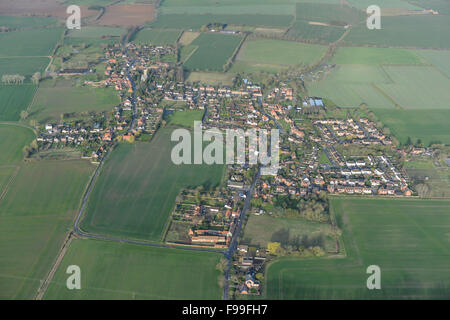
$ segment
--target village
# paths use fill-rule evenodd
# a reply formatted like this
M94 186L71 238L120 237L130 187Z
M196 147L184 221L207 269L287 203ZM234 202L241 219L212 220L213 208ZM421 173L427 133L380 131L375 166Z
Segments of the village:
M204 110L203 129L215 128L224 129L280 129L281 134L279 166L277 171L261 177L255 185L252 197L250 212L257 215L272 214L271 208L284 202L295 208L300 201L324 194L340 194L374 196L411 196L415 193L410 187L408 177L398 157L392 156L398 151L389 135L384 134L375 123L367 118L316 118L307 116L321 111L326 114L327 104L321 97L300 96L293 88L281 81L264 95L263 88L247 77L242 77L232 86L215 86L198 83L190 84L185 82L183 69L172 61L177 49L171 46L156 46L128 43L125 51L117 44L108 46L105 50L106 67L103 80L97 81L86 80L83 85L93 87L113 87L120 98L122 103L108 113L82 115L77 121L65 121L64 116L59 123L48 123L40 129L38 141L40 150L68 146L81 149L84 156L98 163L117 142L150 141L164 121L166 114L179 110ZM226 186L212 190L194 189L185 189L178 195L164 239L167 244L227 249L236 233L249 189L257 174L257 166L243 165L227 165ZM240 294L259 294L262 277L261 269L267 257L271 255L269 248L239 245L234 262L235 284ZM324 221L328 219L325 212L312 212L309 218ZM347 148L366 151L362 153L345 154Z

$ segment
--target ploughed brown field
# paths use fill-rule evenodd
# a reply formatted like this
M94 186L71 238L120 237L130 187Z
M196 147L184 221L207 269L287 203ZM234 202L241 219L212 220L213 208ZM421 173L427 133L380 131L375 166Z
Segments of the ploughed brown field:
M131 5L115 5L107 8L105 14L101 18L98 24L108 26L133 26L142 25L153 20L154 16L154 9L153 5L139 4L135 4Z

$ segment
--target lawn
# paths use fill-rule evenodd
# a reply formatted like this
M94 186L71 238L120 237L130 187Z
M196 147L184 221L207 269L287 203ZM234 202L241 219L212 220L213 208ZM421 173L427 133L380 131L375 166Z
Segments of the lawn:
M0 202L0 299L32 299L35 295L38 287L49 271L70 228L89 177L93 170L93 166L87 161L40 161L32 163L23 164L20 168L5 196Z
M129 238L136 238L153 241L160 241L177 196L182 188L191 187L202 185L207 189L220 184L225 166L219 165L174 165L171 159L171 150L176 143L169 141L173 130L169 127L159 130L150 143L119 144L107 160L104 166L89 200L86 213L81 225L82 229L88 232L106 234Z
M169 125L193 128L194 121L201 121L204 113L204 110L187 110L183 111L176 111L175 113L171 115L169 120L168 123Z
M0 166L5 165L14 165L19 163L23 159L23 155L22 151L23 147L30 144L35 137L35 136L32 130L18 125L10 124L0 124Z
M115 105L119 104L120 100L116 91L112 88L85 88L66 86L58 86L52 87L40 86L36 94L36 96L30 109L30 118L42 123L54 121L59 121L62 113L74 113L79 114L83 112L96 111L96 112L107 111L111 111Z
M311 65L318 61L322 57L326 50L326 46L313 45L281 40L265 40L249 40L245 42L237 57L237 60L251 63L272 64L284 66L302 64Z
M20 120L20 115L22 110L26 110L30 104L35 94L37 89L36 85L27 84L23 85L0 85L0 121L16 121Z
M233 54L242 39L240 36L212 33L201 33L191 44L199 47L194 52L187 60L184 64L185 68L189 70L218 71L222 71L224 66Z
M138 43L149 43L153 45L174 45L180 35L180 31L167 30L147 29L143 29L138 32L135 36L132 41Z
M343 198L332 200L340 227L344 230L343 237L347 258L281 259L269 265L266 271L266 287L263 298L272 299L450 299L450 274L447 269L450 262L449 239L450 225L450 202L443 200L360 199ZM368 276L365 269L370 265L378 265L381 269L381 290L369 290L365 287Z
M164 299L168 300L179 299L221 299L221 290L218 285L219 273L215 267L219 260L221 255L216 253L199 252L168 248L160 248L92 240L75 240L70 246L43 299ZM78 265L81 270L81 290L68 290L66 286L67 275L66 270L69 265Z
M0 33L0 57L6 57L25 56L29 57L34 56L50 56L57 43L61 38L64 30L63 28L46 28L42 29L22 30L12 32Z
M284 242L288 243L297 237L300 239L304 236L308 236L310 238L322 235L324 238L325 251L332 251L336 249L335 243L336 243L332 234L332 229L331 224L308 221L301 218L286 218L274 217L267 215L262 215L258 216L254 215L250 215L246 225L243 237L240 243L243 244L259 246L261 248L266 248L268 242L274 241L283 243Z

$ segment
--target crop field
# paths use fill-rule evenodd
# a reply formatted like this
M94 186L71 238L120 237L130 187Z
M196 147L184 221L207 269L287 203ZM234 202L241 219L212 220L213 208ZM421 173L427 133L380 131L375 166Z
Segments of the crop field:
M334 238L332 236L332 230L330 224L309 221L299 218L277 218L265 215L258 216L254 215L250 215L246 225L241 244L254 245L265 248L268 242L274 241L282 243L291 241L297 236L300 240L303 236L314 237L323 235L325 248L326 251L336 250Z
M172 115L170 117L168 124L174 126L188 127L189 128L193 127L194 123L194 121L201 121L203 116L204 112L203 110L186 110L184 111L177 111Z
M409 66L383 66L383 68L393 82L388 84L380 83L379 88L387 94L398 104L407 109L450 109L448 102L450 99L450 79L443 75L435 68L422 66L415 67Z
M36 85L0 85L0 101L2 101L0 105L0 121L16 121L20 120L20 115L21 111L27 109L27 108L31 102L36 91Z
M296 3L296 20L319 22L326 23L332 25L336 25L343 26L349 24L356 24L363 21L365 16L363 12L361 11L346 5L327 4L315 3Z
M216 253L188 251L179 249L150 247L93 240L75 240L71 244L49 287L44 299L172 299L221 299L221 290L218 285L219 273L215 267L219 260L221 255ZM82 271L81 290L68 290L66 286L67 275L66 270L68 266L74 264L79 265Z
M415 52L417 52L417 53L428 61L433 65L440 71L450 78L450 51L438 50L420 50Z
M434 109L418 110L375 109L374 109L373 111L378 119L383 123L388 126L391 132L401 143L405 143L409 136L414 143L417 139L421 139L425 145L427 145L433 142L439 142L450 145L450 110L438 110Z
M392 82L381 67L366 65L339 65L328 75L319 81L307 83L308 91L310 95L320 96L328 98L341 107L356 107L365 102L369 107L380 108L392 108L396 104L376 88L380 84Z
M293 25L289 30L287 34L290 39L303 40L308 41L312 41L322 43L329 43L337 41L340 37L344 34L345 30L343 27L330 25L321 25L311 24L305 21L296 21Z
M283 27L287 27L293 19L293 16L280 15L266 14L267 15L259 14L236 14L232 15L220 14L203 14L205 15L197 14L168 14L164 15L161 15L153 22L150 25L155 28L189 29L199 29L204 25L210 23L219 23L231 25L262 26Z
M93 168L89 161L41 161L23 164L16 175L5 196L0 202L0 299L32 299L36 293L38 287L49 271L66 236L79 206L81 197Z
M35 28L53 26L57 24L58 20L54 18L44 17L28 17L6 16L0 16L0 26L4 26L13 29L18 29Z
M343 237L347 258L283 259L273 262L266 270L266 280L267 286L263 298L274 299L448 299L450 295L450 274L447 269L450 262L449 246L450 216L450 202L446 200L357 199L333 199L333 203L340 227L344 230ZM368 276L365 269L371 265L378 265L381 270L381 290L369 290L365 287Z
M450 8L448 5L448 1L446 0L412 0L411 3L424 8L427 9L432 9L436 10L441 14L450 14Z
M411 16L383 17L380 30L369 30L364 23L353 28L343 41L346 43L357 45L372 45L394 47L434 48L450 48L450 17L442 15L415 15Z
M174 165L171 159L171 149L176 143L170 141L171 134L174 129L164 128L159 131L150 143L139 143L133 144L123 143L118 145L106 162L95 187L90 197L86 214L81 225L82 229L89 232L136 238L154 241L160 241L164 230L177 196L182 188L191 187L202 185L207 189L220 184L224 167L220 165Z
M429 64L426 60L414 51L410 50L391 48L354 47L339 47L331 62L335 64L353 64L376 65L422 65Z
M57 42L61 39L64 28L46 28L44 29L21 30L12 32L0 33L0 57L6 57L25 56L29 57L34 56L49 56L52 52Z
M18 58L0 57L0 76L7 74L9 75L14 74L18 74L24 76L28 78L36 72L42 73L50 62L50 58L46 57L26 58Z
M268 64L264 63L255 63L239 60L235 60L231 68L229 69L229 73L235 73L233 74L241 73L245 73L252 74L261 72L268 73L273 73L275 74L282 71L290 67L287 65Z
M423 10L423 8L417 6L406 1L398 0L378 0L377 5L381 8L403 8L411 10ZM364 10L369 7L369 6L374 4L373 1L369 0L348 0L349 3L353 6L360 9Z
M119 37L126 32L126 29L117 27L95 26L82 26L84 27L78 30L76 29L70 30L67 36L71 38L98 38L110 36L111 37Z
M248 63L250 68L254 67L264 71L266 65L274 65L274 68L280 68L292 65L303 64L310 65L320 60L326 50L325 46L293 42L281 40L249 40L245 42L237 56L237 61L241 63L243 62ZM257 68L259 64L261 68Z
M36 96L30 109L30 118L42 123L59 120L62 113L79 113L91 111L95 111L99 112L112 110L114 106L120 103L119 97L113 88L77 88L68 86L58 87L48 87L40 86L36 94Z
M166 30L147 29L143 29L137 33L132 41L139 43L149 43L153 45L174 45L180 35L180 31Z
M0 137L2 137L0 140L0 166L7 165L11 165L16 164L21 161L23 157L22 152L23 147L30 144L34 138L34 134L32 130L18 125L10 124L0 124Z
M185 67L190 70L218 71L222 71L223 67L236 49L242 39L241 37L233 35L229 35L213 33L201 33L191 44L199 47L195 51L184 64Z

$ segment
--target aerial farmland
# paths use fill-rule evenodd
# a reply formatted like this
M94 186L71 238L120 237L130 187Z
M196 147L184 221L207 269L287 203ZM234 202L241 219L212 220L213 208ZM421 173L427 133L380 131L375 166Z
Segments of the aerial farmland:
M161 310L175 317L216 316L231 312L213 301L224 300L243 306L248 317L252 308L268 307L270 318L277 318L275 300L319 300L324 306L332 300L449 300L450 292L450 5L447 0L362 0L4 0L0 4L0 300L168 300L174 303L168 309L157 302L146 311ZM194 304L206 300L208 307Z

